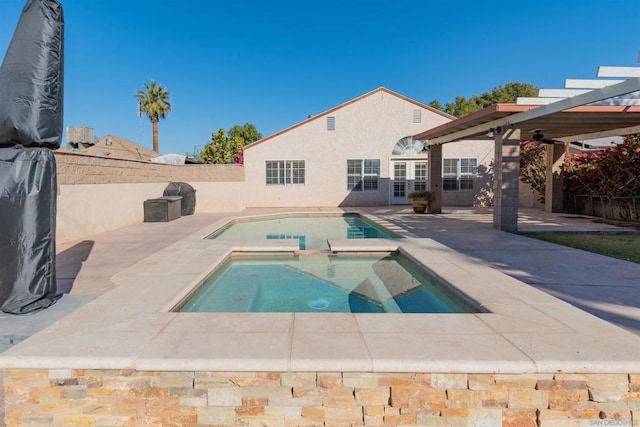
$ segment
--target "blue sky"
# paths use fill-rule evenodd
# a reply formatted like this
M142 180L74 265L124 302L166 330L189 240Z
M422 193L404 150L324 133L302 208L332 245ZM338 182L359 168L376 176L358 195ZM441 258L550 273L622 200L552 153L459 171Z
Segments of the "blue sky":
M147 117L139 118L134 93L153 78L172 93L172 113L159 123L161 153L183 153L202 148L215 130L251 122L266 136L381 86L425 103L437 99L443 104L461 96L480 94L508 82L525 82L544 88L562 88L565 78L595 78L598 65L638 66L640 0L506 0L502 1L400 0L62 0L65 16L65 97L64 126L85 126L95 128L96 135L115 134L151 148L151 125ZM26 0L0 0L0 56L4 55Z

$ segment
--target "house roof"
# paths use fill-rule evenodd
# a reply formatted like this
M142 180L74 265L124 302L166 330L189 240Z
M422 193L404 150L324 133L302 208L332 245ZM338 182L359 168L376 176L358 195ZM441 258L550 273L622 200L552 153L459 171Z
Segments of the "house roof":
M161 154L135 143L127 139L113 135L105 135L97 139L95 144L84 146L82 144L67 146L67 150L73 152L97 156L131 160L149 161L151 158L160 156Z
M640 106L606 105L583 105L517 123L514 127L521 129L520 140L530 140L536 130L540 130L545 139L551 139L569 142L589 138L608 136L613 132L619 135L639 132L640 118ZM493 140L493 136L488 136L489 130L501 126L509 126L509 116L540 108L540 105L495 104L476 112L418 134L414 135L413 139L428 140L434 144L450 142L463 139L489 139ZM456 139L456 134L465 135Z
M316 115L310 117L305 120L259 140L245 146L244 149L247 149L276 137L313 121L319 119L345 107L358 102L363 99L381 92L383 92L404 100L417 106L433 112L451 120L455 119L455 117L432 107L414 100L384 87L380 87L376 89L332 108Z
M578 154L595 152L610 148L615 145L622 144L624 141L624 137L620 136L614 136L614 137L591 139L582 141L574 141L569 144L569 149L572 153L576 153Z

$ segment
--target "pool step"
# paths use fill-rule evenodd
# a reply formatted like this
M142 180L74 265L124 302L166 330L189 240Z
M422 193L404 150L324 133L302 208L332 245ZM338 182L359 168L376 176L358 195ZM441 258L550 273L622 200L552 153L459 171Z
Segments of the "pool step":
M299 250L299 244L297 240L248 240L244 241L240 240L238 241L234 241L230 249L234 252L295 252Z
M332 252L396 252L399 247L397 240L389 239L374 238L372 239L331 239L327 241Z

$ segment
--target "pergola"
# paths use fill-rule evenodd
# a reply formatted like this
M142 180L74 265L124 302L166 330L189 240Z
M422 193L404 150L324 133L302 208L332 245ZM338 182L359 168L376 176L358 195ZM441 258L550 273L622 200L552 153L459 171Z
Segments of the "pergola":
M442 144L463 140L472 145L474 141L491 139L495 140L495 160L494 227L502 231L517 232L520 142L539 140L546 143L547 176L545 197L546 201L545 209L549 212L561 212L563 198L562 179L559 172L565 142L604 137L640 133L640 108L636 94L640 89L640 77L633 77L621 82L542 105L497 104L413 136L416 140L424 140L429 150L429 176L430 190L435 193L435 201L430 208L432 212L441 213L442 188L440 183L442 172Z

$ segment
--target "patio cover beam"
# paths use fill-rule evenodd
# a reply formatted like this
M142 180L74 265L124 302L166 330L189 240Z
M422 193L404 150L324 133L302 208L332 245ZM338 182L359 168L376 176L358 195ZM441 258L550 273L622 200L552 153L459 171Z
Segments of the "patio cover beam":
M611 137L623 135L628 135L640 133L640 125L630 127L614 129L610 130L591 133L585 133L581 134L573 135L569 137L563 137L556 139L559 141L565 142L582 141L592 139Z
M429 139L427 138L429 145L442 144L460 140L472 138L474 136L487 133L490 128L494 128L501 127L505 129L527 121L557 113L569 109L638 91L640 91L640 77L634 77L620 83L593 90L583 94L560 100L556 102L526 111L501 118L488 122L480 124L445 135Z
M509 116L505 118L508 125L513 125L576 107L627 94L640 90L640 77L636 77L627 80L621 83L593 90L583 94L560 100L554 103L550 104L531 110Z
M607 80L585 79L565 79L565 88L586 89L593 89L600 88L623 82L625 80Z
M625 77L640 77L640 67L631 67L609 66L601 66L598 68L597 77L612 77L616 78Z
M505 127L506 122L504 118L499 118L488 122L482 123L454 133L431 139L427 139L428 145L436 145L465 139L474 136L488 133L491 128Z

